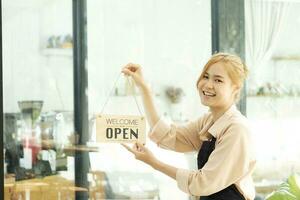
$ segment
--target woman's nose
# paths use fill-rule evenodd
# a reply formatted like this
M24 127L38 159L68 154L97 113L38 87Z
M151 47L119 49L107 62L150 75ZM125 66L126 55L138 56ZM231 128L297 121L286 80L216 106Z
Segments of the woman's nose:
M204 88L209 88L209 89L213 88L213 84L211 80L209 80L205 83Z

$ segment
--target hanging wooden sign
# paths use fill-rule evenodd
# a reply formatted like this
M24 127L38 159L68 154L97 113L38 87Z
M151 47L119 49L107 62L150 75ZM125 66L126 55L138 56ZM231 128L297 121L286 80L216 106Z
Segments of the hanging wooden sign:
M145 144L146 139L145 132L146 126L146 122L144 116L121 115L98 115L96 119L96 138L97 142L102 142L106 143L113 142L117 143L130 142L134 142L138 141Z

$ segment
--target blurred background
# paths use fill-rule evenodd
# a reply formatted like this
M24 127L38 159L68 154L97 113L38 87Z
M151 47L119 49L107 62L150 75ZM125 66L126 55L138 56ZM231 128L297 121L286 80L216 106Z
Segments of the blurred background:
M96 142L95 115L100 113L105 104L104 114L139 114L138 110L131 91L132 87L120 73L123 66L129 62L138 63L143 67L145 77L155 96L155 102L161 114L167 121L181 124L198 117L206 112L207 108L201 105L195 84L202 68L213 52L222 51L235 53L243 57L250 70L250 75L246 83L239 107L250 120L257 156L257 167L253 175L255 182L258 199L262 199L273 191L292 174L300 171L300 137L299 133L300 111L300 0L247 0L239 1L191 0L187 1L179 0L88 0L84 1L58 0L2 0L3 122L4 183L5 199L154 199L169 200L171 195L174 200L192 199L177 188L176 182L138 161L118 144L101 144ZM146 145L162 160L177 167L192 169L196 169L196 153L179 154L160 149L149 140ZM78 107L77 91L84 99ZM81 64L77 63L77 57L82 49ZM136 97L141 107L141 97L137 92ZM76 43L82 37L82 47ZM78 118L81 126L76 128ZM75 20L81 13L82 19Z

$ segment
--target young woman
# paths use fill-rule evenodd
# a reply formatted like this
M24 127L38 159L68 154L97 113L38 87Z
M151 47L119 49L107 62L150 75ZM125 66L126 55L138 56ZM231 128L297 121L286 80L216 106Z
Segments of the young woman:
M234 55L223 53L219 53L212 56L205 66L197 82L197 88L199 92L202 104L209 107L209 112L196 120L180 126L175 124L169 125L161 119L154 105L151 92L144 80L141 67L136 64L129 63L121 70L124 74L132 77L139 88L142 95L147 119L151 127L149 135L150 139L156 143L160 147L178 152L183 152L198 151L198 156L197 161L199 170L193 170L179 169L159 161L144 145L137 143L130 147L123 144L124 147L135 155L136 159L140 160L176 180L179 188L183 191L194 196L200 196L200 200L253 200L255 196L255 190L251 175L254 169L255 162L247 119L237 110L235 104L238 98L248 71L240 58Z

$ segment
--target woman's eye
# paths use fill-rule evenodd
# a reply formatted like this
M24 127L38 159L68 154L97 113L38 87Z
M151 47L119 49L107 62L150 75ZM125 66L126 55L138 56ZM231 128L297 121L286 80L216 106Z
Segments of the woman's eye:
M208 79L208 77L209 76L205 75L204 74L203 79Z
M219 79L214 80L218 83L222 83L223 81Z

